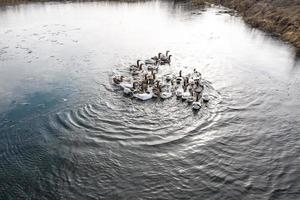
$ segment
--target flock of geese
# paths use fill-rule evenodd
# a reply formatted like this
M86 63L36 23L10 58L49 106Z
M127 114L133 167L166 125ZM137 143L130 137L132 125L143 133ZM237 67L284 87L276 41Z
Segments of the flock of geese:
M177 75L167 75L159 76L159 68L171 63L171 59L172 55L169 55L169 51L166 51L166 54L158 53L158 55L144 61L138 60L137 61L136 65L130 65L129 70L132 77L127 77L120 75L114 75L112 79L113 83L121 87L126 95L129 95L144 101L153 98L169 99L175 95L179 98L191 105L194 110L198 110L201 109L203 103L209 102L209 95L205 91L205 86L202 80L201 73L194 69L193 72L183 76L181 69Z

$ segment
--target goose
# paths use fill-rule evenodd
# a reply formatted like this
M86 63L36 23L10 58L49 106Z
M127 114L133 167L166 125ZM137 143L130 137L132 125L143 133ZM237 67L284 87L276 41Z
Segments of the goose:
M123 90L124 94L128 95L132 94L132 90L129 88L124 88Z
M202 76L200 72L198 72L195 68L192 75L192 78L196 81L201 80Z
M145 101L151 99L153 96L153 92L151 91L149 92L148 90L147 92L141 93L139 93L133 94L134 97L140 100Z
M207 103L210 99L209 95L206 93L204 94L202 94L202 96L203 102Z
M162 53L158 53L158 56L155 56L150 59L156 61L158 62L160 60L161 56Z
M165 79L167 81L165 82L169 82L168 83L172 81L172 76L171 75L167 75Z
M120 85L123 89L124 94L127 95L131 95L137 92L138 91L137 88L139 84L139 83L135 81L131 84L132 83L121 83Z
M155 65L148 65L147 68L149 71L153 70L157 71L159 67Z
M171 56L173 55L169 55L169 52L171 51L166 51L166 54L160 53L159 52L158 57L153 57L156 58L158 63L162 65L167 64L169 64L171 61Z
M191 93L188 91L186 91L182 93L182 99L185 100L189 99L191 97Z
M177 97L182 97L183 92L184 92L181 81L184 80L179 78L181 77L177 77L176 80L175 93Z
M131 73L132 73L133 76L136 76L140 74L141 73L143 73L143 64L140 64L138 68L133 69Z
M145 88L142 88L145 90L143 90L144 92L143 93L139 93L133 94L134 97L140 100L145 101L151 99L153 96L153 90L152 92L151 88L149 92L148 88L149 90L148 85L149 84L145 84Z
M166 60L167 59L169 55L168 55L170 51L168 49L165 54L160 53L160 59L162 60Z
M166 56L167 58L170 51L168 49L166 52Z
M133 88L134 87L132 83L127 83L123 82L119 84L121 88L124 88L122 89L127 88Z
M132 82L134 81L131 79L130 80L125 82L124 80L123 82L119 84L120 86L123 90L125 94L127 93L131 93L128 91L133 91L136 87L136 82Z
M195 100L192 104L192 108L193 110L197 110L201 109L202 106L200 102L199 101L199 95L196 96L196 102Z
M141 90L139 90L140 92L133 94L134 97L140 100L143 100L144 101L152 98L153 97L153 93L150 89L150 93L148 90L149 89L148 84L149 80L148 79L147 74L145 74L141 84Z
M153 85L154 83L154 79L155 81L156 77L154 73L154 70L151 70L150 74L147 74L147 78L148 78L150 84Z
M152 89L153 93L153 97L159 97L162 90L161 91L160 81L157 81L155 87L154 85Z
M171 89L171 86L169 85L167 85L167 87L166 91L163 91L160 96L162 99L167 99L173 96Z
M192 88L193 89L195 85L195 83L194 79L189 79L189 84L191 89Z
M195 92L197 93L201 93L203 90L204 86L201 84L198 83L200 82L196 82Z
M149 80L147 74L146 75L145 73L144 78L142 81L142 91L147 91L148 89Z
M192 90L191 92L190 90L190 95L187 99L187 101L189 104L193 103L194 99Z
M130 71L137 69L140 67L140 61L142 60L137 60L137 65L131 65L130 67Z
M121 86L123 90L123 93L126 95L132 95L136 90L134 83L133 86L128 84L127 85L123 85Z
M112 78L114 84L117 84L118 85L123 82L124 76L113 76L113 80Z
M170 64L171 63L171 59L172 55L170 55L165 59L161 59L161 63L164 64Z
M166 92L162 92L160 96L162 99L167 99L172 97L173 96L172 92L168 91Z
M176 90L175 93L177 97L182 97L183 91L184 93L182 86L183 85L179 85Z
M151 58L144 61L144 63L148 65L157 65L159 61L159 58L155 59Z
M179 71L179 75L176 79L176 83L179 84L184 80L182 76L182 70Z
M188 82L188 78L186 79L185 79L183 87L184 88L184 92L182 94L182 99L184 100L188 99L191 95L190 91L186 90L188 89L188 84L187 86Z

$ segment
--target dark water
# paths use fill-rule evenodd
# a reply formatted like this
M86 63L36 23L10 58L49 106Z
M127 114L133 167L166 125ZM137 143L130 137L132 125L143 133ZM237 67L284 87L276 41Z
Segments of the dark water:
M40 3L1 7L0 12L0 199L193 199L300 199L300 66L293 48L259 31L250 28L239 18L220 12L225 9L217 7L191 11L185 4L159 1L133 3L104 2L70 3ZM197 67L214 88L214 99L198 113L194 114L189 106L175 99L163 101L156 100L145 102L123 97L121 92L110 83L110 75L115 70L126 72L127 66L139 58L147 58L168 48L174 56L174 64L164 69L175 72L181 69L185 72Z

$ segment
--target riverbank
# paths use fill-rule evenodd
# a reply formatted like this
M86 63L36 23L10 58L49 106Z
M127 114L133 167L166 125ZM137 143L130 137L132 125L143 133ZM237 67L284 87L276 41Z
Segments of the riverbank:
M197 6L200 6L208 3L219 4L237 11L243 16L244 20L248 23L253 27L269 32L277 36L283 40L292 44L297 48L297 52L300 53L300 2L296 0L272 0L274 1L266 0L192 0L192 3Z
M191 0L194 7L195 6L202 6L209 3L222 5L229 8L236 10L239 14L243 16L244 20L253 27L266 31L280 38L284 41L288 42L292 44L296 47L298 53L300 56L300 2L297 0ZM20 3L31 1L48 1L46 0L0 0L0 5L12 5ZM120 0L122 1L131 2L136 0Z

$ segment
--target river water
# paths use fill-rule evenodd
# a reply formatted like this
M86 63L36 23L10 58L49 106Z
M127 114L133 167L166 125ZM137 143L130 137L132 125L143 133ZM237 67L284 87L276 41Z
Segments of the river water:
M170 1L147 1L131 3L111 2L65 2L33 3L0 7L0 199L186 199L300 199L299 187L300 183L300 64L292 47L263 32L250 28L238 16L228 14L225 8L215 7L196 9L187 4ZM214 99L198 113L193 113L190 106L174 98L165 101L157 100L142 102L123 96L121 91L111 84L110 76L115 71L127 73L128 65L135 63L137 59L145 59L169 49L174 58L171 65L166 67L169 71L186 73L197 68L213 89Z

